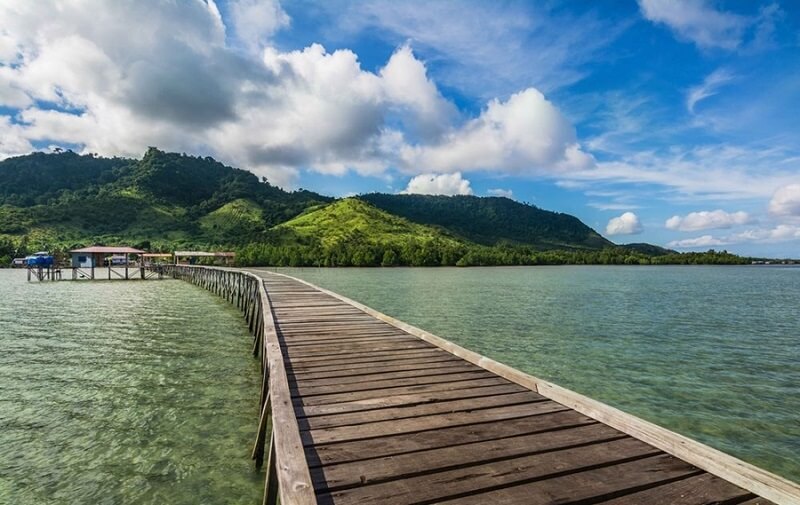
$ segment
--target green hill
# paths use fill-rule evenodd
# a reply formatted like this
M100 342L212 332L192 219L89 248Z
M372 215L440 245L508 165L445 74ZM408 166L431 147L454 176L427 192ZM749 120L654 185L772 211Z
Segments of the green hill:
M140 160L79 155L69 151L49 154L37 153L0 161L0 238L30 244L30 248L55 249L96 242L148 244L162 248L233 246L261 239L268 229L299 214L310 206L331 201L328 197L305 191L285 192L247 171L228 167L212 159L165 152L151 147Z
M386 211L418 223L442 227L468 240L485 245L517 244L528 245L540 250L559 249L598 249L615 246L578 219L571 215L547 211L531 205L521 203L502 197L399 195L375 193L359 196L364 200Z
M240 261L246 264L256 264L342 266L409 265L422 266L453 265L474 245L455 237L443 230L410 222L403 218L392 215L356 198L348 198L310 209L303 214L275 227L270 231L268 240L244 248L240 255Z
M280 230L289 230L304 243L317 242L324 247L334 247L340 244L359 242L399 247L409 242L425 243L431 241L438 241L452 245L460 245L464 243L444 231L435 228L414 223L381 210L363 201L353 198L346 198L318 208L312 209L301 215L276 227Z

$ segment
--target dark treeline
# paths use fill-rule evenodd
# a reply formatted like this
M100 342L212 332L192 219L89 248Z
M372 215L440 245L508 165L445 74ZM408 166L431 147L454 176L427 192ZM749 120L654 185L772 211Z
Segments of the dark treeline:
M493 247L452 245L433 241L423 244L411 243L398 247L393 247L370 244L357 244L339 245L332 247L287 245L251 244L238 250L237 263L242 266L318 266L322 267L433 266L498 266L531 265L640 265L749 264L752 260L722 251L711 250L700 253L675 253L653 256L625 248L608 248L597 251L586 250L574 251L561 250L539 251L522 246Z

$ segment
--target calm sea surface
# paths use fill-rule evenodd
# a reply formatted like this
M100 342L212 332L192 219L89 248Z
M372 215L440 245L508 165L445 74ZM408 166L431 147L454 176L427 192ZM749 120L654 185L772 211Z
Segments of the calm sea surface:
M800 482L800 269L739 267L522 267L482 269L280 269L348 296L508 364L606 402ZM253 471L249 453L257 420L258 362L249 357L249 337L243 320L233 307L206 291L179 281L26 283L24 271L0 270L0 503L185 504L250 504L259 502L264 479Z
M250 338L241 315L222 299L182 281L26 283L25 271L0 270L0 503L5 504L247 504L260 503L264 479L253 471L249 454L257 422L259 380L258 365L249 352Z
M320 285L507 364L612 405L693 438L796 481L800 478L800 268L764 267L584 267L573 266L448 269L278 269Z

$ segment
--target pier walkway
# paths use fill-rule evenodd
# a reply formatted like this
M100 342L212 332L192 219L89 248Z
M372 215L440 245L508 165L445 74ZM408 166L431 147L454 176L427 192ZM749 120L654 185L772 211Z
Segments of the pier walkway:
M267 451L268 464L265 502L273 502L279 492L282 503L319 504L563 504L737 504L800 503L800 487L725 454L590 399L518 371L339 296L295 279L255 268L246 271L176 267L181 277L214 276L227 287L218 292L244 309L255 335L254 352L261 350L265 376L260 423L254 456L259 464ZM269 421L274 425L269 441L266 434ZM262 323L248 314L261 314Z

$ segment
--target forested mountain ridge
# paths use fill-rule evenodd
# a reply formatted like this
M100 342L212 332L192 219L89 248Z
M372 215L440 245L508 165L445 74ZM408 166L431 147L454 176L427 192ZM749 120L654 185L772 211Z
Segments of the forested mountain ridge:
M53 248L98 242L124 242L160 244L167 248L178 245L210 247L216 245L244 243L259 239L266 230L299 214L310 206L330 202L331 198L306 191L287 192L260 179L249 171L228 167L212 159L165 152L151 147L140 160L79 155L69 151L48 154L36 153L0 161L0 235L14 236L19 240L38 243L40 248ZM242 208L251 211L244 216Z
M164 152L151 147L140 160L81 155L68 151L29 154L0 161L0 264L7 265L11 258L38 250L60 251L92 244L126 244L154 250L197 249L236 250L241 265L283 265L358 266L511 265L585 263L619 264L745 262L743 258L721 253L680 254L647 244L632 244L630 248L616 246L573 216L552 212L504 198L371 194L339 200L308 191L287 192L246 170L229 167L211 158Z

